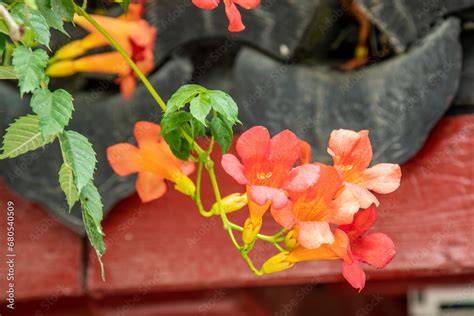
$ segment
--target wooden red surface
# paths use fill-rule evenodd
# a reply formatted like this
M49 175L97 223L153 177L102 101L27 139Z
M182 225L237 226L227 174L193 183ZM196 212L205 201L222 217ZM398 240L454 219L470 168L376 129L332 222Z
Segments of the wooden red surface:
M252 274L224 232L218 218L207 219L200 217L192 202L171 189L161 200L142 205L137 196L133 196L120 203L104 223L105 238L108 250L103 259L106 267L106 283L101 281L99 268L93 250L89 251L89 265L87 277L87 292L96 297L126 293L134 293L144 288L149 292L262 285L341 281L340 262L314 262L298 264L291 269L281 273L259 277ZM413 159L402 167L403 174L402 185L396 193L380 197L381 205L375 231L385 232L393 238L397 248L397 255L391 264L383 270L368 269L370 278L379 280L424 277L435 277L474 274L474 192L473 187L474 157L474 115L446 117L434 130L422 151ZM225 194L242 192L243 188L238 185L218 167L217 173ZM253 255L258 263L274 253L274 248L257 246ZM277 232L279 228L267 217L265 233ZM246 215L244 210L232 218L241 224ZM204 202L212 202L212 194L208 190L204 195Z
M7 203L10 201L14 203L15 257L15 287L15 300L17 304L23 300L38 298L54 298L80 295L83 293L82 280L83 269L82 260L82 250L83 246L82 239L77 235L52 219L45 211L15 195L0 180L0 243L1 247L0 280L0 297L4 308L5 303L7 284L6 274L7 266L5 262L7 250L6 244L7 216Z

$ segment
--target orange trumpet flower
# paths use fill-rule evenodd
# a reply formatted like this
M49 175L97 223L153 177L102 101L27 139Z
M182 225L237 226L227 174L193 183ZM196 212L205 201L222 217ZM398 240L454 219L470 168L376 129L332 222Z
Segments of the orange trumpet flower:
M111 146L107 148L107 158L113 170L120 176L126 176L133 173L138 173L136 187L138 194L143 202L148 202L163 196L167 189L164 179L174 182L177 190L185 194L193 196L195 189L194 183L186 176L194 171L194 163L190 161L182 161L175 157L171 151L168 145L160 135L161 129L159 125L149 122L142 122L135 123L134 136L138 143L138 147L127 143L122 143Z
M60 49L51 60L59 61L50 65L47 70L47 74L52 77L68 76L80 72L104 73L118 75L117 82L120 86L123 97L127 100L136 88L136 76L133 70L118 52L100 53L72 60L82 55L90 49L108 45L108 41L83 17L75 15L74 22L90 32L85 38L71 42ZM148 22L140 18L142 6L138 4L131 4L129 13L118 18L95 15L91 15L120 45L137 65L144 74L148 74L153 70L154 64L153 50L156 33L156 28L150 26Z

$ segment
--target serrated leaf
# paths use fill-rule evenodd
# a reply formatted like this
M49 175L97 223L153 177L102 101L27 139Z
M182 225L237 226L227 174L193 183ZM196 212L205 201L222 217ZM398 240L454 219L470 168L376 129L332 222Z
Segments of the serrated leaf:
M50 32L48 24L46 20L41 13L37 10L27 9L24 3L17 3L12 9L11 13L17 21L20 20L29 28L35 32L35 39L41 44L49 47L50 37Z
M60 17L64 17L68 20L72 20L74 16L75 11L74 8L73 0L51 0L51 4L53 11L55 11Z
M233 137L232 124L225 119L220 116L214 116L211 122L211 132L214 137L220 146L222 151L222 153L226 153L229 149L232 143Z
M184 124L188 122L192 119L192 115L190 113L182 111L178 111L180 112L170 112L172 113L166 112L166 113L160 122L162 134L166 134L173 131L178 129Z
M192 133L193 139L195 139L197 137L202 136L206 134L206 126L199 122L195 119L193 118L190 122Z
M73 98L68 92L62 89L59 89L52 92L46 89L38 89L33 94L30 104L33 111L40 117L40 128L43 138L47 138L51 136L54 136L62 132L67 125L72 115L73 107Z
M0 18L0 33L2 33L6 35L10 36L10 30L8 26L3 18Z
M83 188L92 180L95 169L96 161L96 155L90 143L86 137L74 131L65 131L59 135L62 153L66 163L72 168L74 175L75 182L77 190L81 193Z
M19 118L7 128L3 140L2 154L0 155L0 159L13 158L25 153L41 147L53 141L53 137L46 140L42 138L39 125L39 117L34 115L28 115Z
M17 79L17 77L15 73L14 68L10 66L0 66L0 79Z
M237 105L230 95L222 91L216 90L212 90L207 93L211 101L213 109L217 112L224 116L227 120L233 124L239 122L238 117L238 107Z
M188 103L197 95L202 92L207 91L203 86L192 84L182 86L172 95L167 104L167 113L171 113L176 111L180 109Z
M39 87L44 77L44 70L47 64L48 56L44 50L38 49L33 52L31 49L23 46L19 46L14 50L12 63L16 74L19 80L19 84L21 95L25 93L33 91Z
M106 249L103 240L103 236L104 234L102 230L101 223L103 216L103 207L100 194L91 180L83 189L80 195L81 208L86 232L89 240L96 252L101 267L102 275L102 279L104 279L104 268L101 259Z
M52 9L51 1L49 0L37 0L38 9L39 11L45 19L46 23L51 27L65 34L67 34L63 26L64 25L63 20L62 20L60 15L56 13L57 12Z
M72 168L66 163L63 163L60 169L59 174L59 180L60 186L62 190L65 194L67 202L69 206L70 211L74 205L79 199L79 193L74 182L74 176Z
M190 111L194 118L205 126L206 126L206 118L211 110L212 106L211 105L211 101L207 94L206 93L202 93L190 100Z
M1 33L0 34L0 57L2 57L6 46L6 38L5 34Z

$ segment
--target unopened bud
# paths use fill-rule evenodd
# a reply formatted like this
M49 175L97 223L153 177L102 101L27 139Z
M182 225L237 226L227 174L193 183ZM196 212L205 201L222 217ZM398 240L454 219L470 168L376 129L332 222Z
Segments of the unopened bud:
M69 76L75 74L76 72L75 66L73 61L60 61L49 66L46 70L46 74L51 77L60 77Z
M234 193L225 197L221 200L222 205L222 209L223 209L225 213L229 213L240 210L243 207L248 204L247 198L247 194ZM217 202L213 205L211 210L213 214L220 214L218 204Z
M196 189L196 188L193 181L182 173L178 175L173 179L175 183L175 189L180 192L186 195L190 196L194 196Z
M295 249L299 246L298 237L298 233L297 229L293 229L286 235L285 239L285 243L286 249L290 250L290 251Z
M265 274L277 272L285 270L292 267L292 266L296 263L287 261L288 256L290 252L282 252L272 257L265 262L262 267L262 272Z
M262 226L262 218L258 218L255 224L255 219L254 222L251 218L247 218L245 222L242 234L242 239L245 244L251 244L256 238Z

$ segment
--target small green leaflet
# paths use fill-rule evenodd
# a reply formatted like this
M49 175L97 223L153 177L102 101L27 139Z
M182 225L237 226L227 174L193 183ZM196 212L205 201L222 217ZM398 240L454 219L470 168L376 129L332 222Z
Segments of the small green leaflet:
M78 192L82 192L82 189L92 180L95 169L96 161L96 155L90 143L86 137L74 131L65 131L59 135L59 138L62 152L65 162L72 168L76 186Z
M23 46L19 46L14 50L12 63L16 74L19 80L19 84L21 95L25 93L35 91L40 85L45 76L44 71L47 64L48 56L44 50L40 49L33 51L29 48Z
M45 19L46 23L51 27L65 34L67 34L63 26L64 24L62 19L60 15L52 8L51 1L49 0L37 0L38 9L39 11Z
M223 115L228 121L232 123L233 126L236 122L241 123L238 119L238 107L237 105L230 95L222 91L216 90L210 90L206 93L208 94L212 104L212 108L218 113Z
M55 11L60 17L64 17L68 20L72 20L74 16L75 11L74 8L73 0L51 0L51 4L53 11Z
M183 107L193 99L196 95L207 90L203 87L198 85L192 84L188 84L190 85L185 85L181 87L172 95L167 104L167 113L175 112Z
M3 138L2 154L0 155L0 159L13 158L30 151L34 150L54 141L54 137L44 140L41 135L39 125L39 117L32 115L27 115L19 118L7 128L6 132Z
M79 193L74 182L74 177L72 168L66 163L63 163L59 172L59 182L61 188L65 194L67 202L69 206L69 212L74 205L79 199Z
M162 134L166 134L178 129L183 125L188 122L192 119L192 115L190 113L182 111L177 111L179 112L171 112L173 113L166 112L163 118L160 123L161 127L161 132Z
M217 141L221 148L222 153L226 153L229 149L232 143L233 138L232 123L229 122L224 118L219 115L214 116L211 122L211 132Z
M161 122L161 134L169 146L175 156L182 160L187 160L189 157L189 153L190 147L188 142L179 132L180 128L184 127L187 123L193 119L192 115L190 113L182 111L168 113L167 111Z
M52 92L46 89L38 89L33 94L30 104L33 111L40 117L40 127L43 138L46 139L49 137L54 136L62 132L67 125L72 115L73 107L73 98L68 92L62 89L59 89Z
M10 66L0 66L0 79L17 79L17 77L15 73L14 68Z
M212 106L211 101L207 93L202 93L190 100L190 112L196 120L203 124L205 126L207 126L206 122L206 118L211 110Z
M80 195L80 199L82 212L83 220L88 238L95 250L101 267L102 274L102 278L104 281L104 267L101 258L105 252L106 248L102 238L104 234L101 227L101 223L103 216L103 206L99 192L91 180L83 189Z

